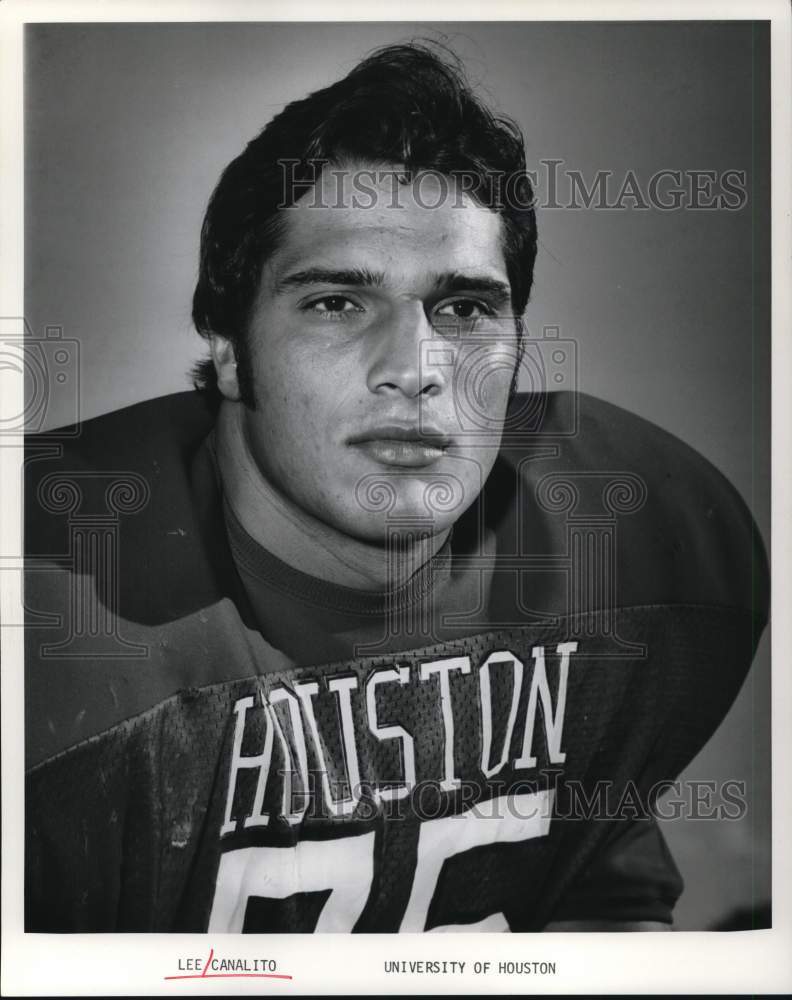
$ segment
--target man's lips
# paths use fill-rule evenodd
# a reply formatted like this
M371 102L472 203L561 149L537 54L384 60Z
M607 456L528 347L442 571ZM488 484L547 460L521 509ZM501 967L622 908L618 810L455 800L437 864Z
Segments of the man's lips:
M449 446L454 442L437 428L408 426L396 424L379 426L353 436L348 440L348 444L361 450L379 463L391 466L411 468L420 468L430 466L442 458Z

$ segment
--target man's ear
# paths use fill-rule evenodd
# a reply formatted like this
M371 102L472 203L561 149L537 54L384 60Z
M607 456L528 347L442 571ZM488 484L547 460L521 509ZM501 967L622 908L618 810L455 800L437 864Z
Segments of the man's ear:
M236 401L240 400L240 394L237 371L237 364L234 346L230 340L214 333L210 338L211 353L217 376L218 387L223 396L229 400Z

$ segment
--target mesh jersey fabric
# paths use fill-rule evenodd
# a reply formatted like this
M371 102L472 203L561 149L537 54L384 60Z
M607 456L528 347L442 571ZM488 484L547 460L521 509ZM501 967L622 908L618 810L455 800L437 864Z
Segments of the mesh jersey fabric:
M553 918L668 920L681 882L650 813L657 784L678 774L712 734L739 690L767 616L767 569L754 524L736 492L707 462L672 436L610 405L580 395L578 432L571 436L553 420L567 402L546 397L540 432L509 434L480 499L457 523L431 614L393 629L387 615L373 614L367 629L345 628L338 652L314 663L265 631L237 569L208 442L213 420L198 395L189 393L145 403L83 424L79 433L35 437L27 447L26 728L29 768L26 804L26 926L29 931L388 931L444 928L538 930Z

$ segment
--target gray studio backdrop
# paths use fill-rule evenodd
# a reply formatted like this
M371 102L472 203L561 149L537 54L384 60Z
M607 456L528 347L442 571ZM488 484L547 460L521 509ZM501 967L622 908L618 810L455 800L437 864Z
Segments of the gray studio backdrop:
M86 418L147 398L188 388L187 371L204 350L189 321L202 213L222 168L284 104L338 78L373 47L418 36L444 38L459 52L483 95L520 123L526 135L529 165L538 172L540 202L550 200L550 171L560 178L556 204L570 203L566 171L578 171L589 186L600 169L612 172L611 202L630 170L642 186L659 170L745 171L746 204L736 211L640 208L637 199L622 198L622 209L546 207L539 214L541 244L527 325L534 336L550 325L579 346L579 387L649 418L698 448L732 480L752 508L766 541L769 527L768 29L755 23L660 23L294 24L28 25L25 82L26 318L36 338L52 326L79 343L79 413ZM770 899L770 678L766 635L757 662L726 722L684 775L691 780L745 780L749 809L740 822L667 821L663 830L689 884L677 910L678 928L710 927L740 907L756 909ZM47 401L46 428L73 420L75 401L54 390Z

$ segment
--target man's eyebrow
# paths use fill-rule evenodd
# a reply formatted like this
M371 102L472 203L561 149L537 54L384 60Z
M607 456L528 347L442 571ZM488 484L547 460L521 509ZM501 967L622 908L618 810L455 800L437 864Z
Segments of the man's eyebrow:
M373 272L365 268L339 269L314 267L291 273L276 281L275 285L276 291L280 292L290 288L324 284L335 285L380 287L384 282L384 274L377 272Z
M356 287L381 287L386 283L385 274L365 268L342 269L318 267L313 267L291 273L275 281L275 291L282 292L291 288L318 285L336 285ZM433 275L433 283L435 291L445 294L464 292L492 295L500 304L510 301L512 291L507 283L486 275L454 271Z
M437 275L435 279L435 289L444 293L469 292L488 294L503 302L510 300L511 294L510 286L504 282L486 275L474 274L469 274L461 272L451 272Z

